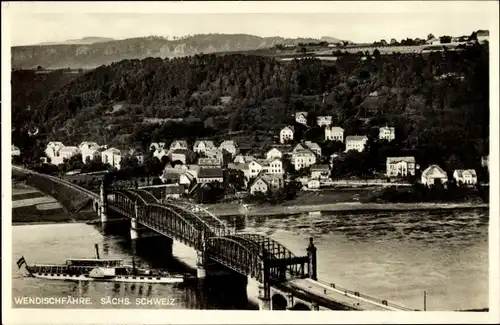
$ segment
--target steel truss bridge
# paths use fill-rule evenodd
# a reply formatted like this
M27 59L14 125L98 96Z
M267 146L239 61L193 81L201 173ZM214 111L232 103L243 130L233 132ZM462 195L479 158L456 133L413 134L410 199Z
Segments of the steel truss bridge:
M183 201L160 201L151 193L146 190L101 186L100 193L95 193L58 177L38 173L19 166L12 166L16 172L43 177L44 182L58 184L68 190L86 195L102 219L108 209L131 219L132 225L140 224L145 227L195 249L198 253L198 264L211 261L222 265L239 273L253 278L259 282L259 300L268 300L266 309L309 309L318 310L320 305L323 309L360 310L382 310L407 311L415 310L339 287L334 284L321 281L316 278L316 254L312 240L306 256L297 256L278 242L266 236L247 233L238 233L215 215L197 205ZM312 245L313 253L309 249Z

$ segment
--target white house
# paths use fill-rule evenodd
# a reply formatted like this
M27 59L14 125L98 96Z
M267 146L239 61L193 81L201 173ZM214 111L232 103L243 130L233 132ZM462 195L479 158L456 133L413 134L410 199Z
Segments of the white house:
M416 164L415 163L415 158L411 156L405 157L387 157L386 162L386 175L389 177L405 177L409 175L415 175Z
M252 156L246 155L238 155L234 158L233 162L236 164L243 164L248 163L254 160L256 160L256 158Z
M263 169L266 174L277 175L283 175L284 173L283 166L282 162L280 158L272 158L274 159L267 160L264 164Z
M46 156L51 159L50 160L52 164L57 165L58 165L64 162L60 155L60 151L64 146L65 145L61 142L49 142L46 147L45 152Z
M351 150L356 150L360 152L364 151L366 143L368 140L367 136L350 135L352 136L346 136L346 148L345 152L347 152Z
M276 148L273 148L268 151L267 151L266 155L266 159L269 160L276 158L281 159L283 155L283 154L280 150Z
M325 180L329 179L330 175L330 169L328 165L313 165L311 168L311 174L310 178L312 179Z
M59 154L60 152L60 156L64 162L64 159L69 159L74 156L80 153L80 151L78 147L74 146L66 146L62 148L61 147Z
M303 149L305 150L299 150L293 153L292 156L292 163L294 166L295 170L299 170L306 167L313 165L316 163L316 157L315 153L308 149Z
M310 179L307 183L307 187L310 189L319 189L321 187L321 183L320 183L319 179Z
M288 141L293 140L294 136L294 127L292 126L286 126L280 130L280 143L283 144Z
M19 156L20 154L20 149L17 147L13 145L11 145L11 156Z
M248 179L255 177L263 170L264 166L264 164L263 163L256 160L254 160L248 163L248 173L247 175Z
M208 156L214 156L217 148L215 146L213 142L214 141L204 140L199 140L201 141L196 141L193 147L193 151L197 153L204 154Z
M296 112L295 117L296 122L305 125L307 125L307 120L308 112Z
M336 141L344 142L344 129L340 127L331 126L325 128L325 140Z
M380 127L379 130L379 139L384 139L390 141L394 140L395 138L395 129L394 127L390 127L386 126L384 127Z
M99 153L100 146L95 142L82 142L79 146L80 151L82 155L82 160L85 164L87 162L87 158L90 162L91 161L97 156L101 153Z
M159 150L158 149L153 152L153 156L157 158L161 161L161 159L165 156L169 157L170 151L165 148Z
M234 157L239 153L239 149L237 144L235 141L231 140L225 140L220 144L219 149L221 151L225 150L226 151L230 153L232 157Z
M154 142L150 144L149 149L151 151L159 151L165 148L166 148L166 144L163 142Z
M317 116L317 124L319 127L326 126L330 126L332 123L332 116Z
M121 151L115 148L109 148L101 152L102 162L105 164L109 164L113 167L117 169L120 169L121 160L123 156Z
M279 176L260 174L249 187L251 194L256 194L257 192L266 193L268 190L273 191L282 188L284 184L283 178Z
M431 165L423 171L421 177L421 183L427 186L434 185L436 179L440 180L442 184L445 184L448 180L447 174L442 168L437 165Z
M197 181L202 184L208 183L217 182L223 183L223 170L220 168L204 168L199 170Z
M213 158L198 158L198 166L200 166L200 168L215 167L220 167L221 165L221 160L215 157L211 157Z
M470 169L466 170L455 170L453 174L454 179L456 180L457 184L472 185L478 184L477 183L477 175L475 170L473 169Z
M303 150L309 150L316 154L317 156L321 156L321 147L316 143L309 141L305 141L305 142L297 144L294 148L292 153L297 152Z
M170 145L170 150L176 150L183 149L187 150L188 149L188 145L186 141L184 140L174 140Z

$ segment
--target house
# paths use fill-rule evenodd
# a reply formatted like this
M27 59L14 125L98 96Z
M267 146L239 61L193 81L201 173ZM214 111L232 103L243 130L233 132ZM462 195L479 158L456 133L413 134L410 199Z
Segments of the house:
M313 152L319 157L321 156L321 147L316 143L309 141L305 141L304 143L307 147L307 148Z
M307 120L308 112L296 112L295 114L295 118L296 122L305 125L307 125Z
M307 187L310 189L319 189L321 185L319 179L310 179L307 183Z
M222 142L219 147L219 151L224 151L224 150L230 153L232 157L234 157L239 153L239 149L237 144L235 141L231 140L226 140Z
M165 148L166 148L166 144L163 142L154 142L150 144L149 149L151 151L159 151Z
M294 148L293 151L293 153L298 151L305 150L309 150L316 154L316 155L321 156L321 147L317 144L313 142L309 141L305 141L305 142L297 144Z
M167 183L174 183L178 184L180 183L181 175L183 175L186 171L182 169L178 168L174 168L167 164L164 169L161 176L159 177L162 182Z
M171 185L163 187L164 191L165 199L179 199L183 193L184 193L185 189L183 185Z
M330 175L330 169L328 165L313 165L311 168L311 174L310 178L313 179L324 180L329 179Z
M255 177L264 169L264 165L261 161L253 160L247 164L248 166L248 174L246 175L248 179Z
M477 175L475 170L473 169L469 169L465 170L455 170L453 174L453 178L456 180L457 184L472 185L478 184L477 183Z
M101 152L101 156L103 164L109 164L113 167L117 169L120 169L120 165L122 157L123 156L121 151L115 148L109 148Z
M19 156L20 154L20 149L17 147L13 145L11 145L11 156Z
M93 159L101 154L99 150L101 147L95 142L82 142L79 146L80 151L82 155L82 159L83 163L87 163L87 161L92 161Z
M179 150L183 149L186 150L188 149L188 145L186 141L184 140L174 140L170 145L170 150Z
M344 129L340 127L339 127L330 126L325 128L325 140L334 141L338 141L343 142L344 140Z
M203 168L199 170L198 177L198 183L203 184L215 182L223 182L223 170L220 168Z
M273 148L268 151L267 151L266 155L266 159L269 160L276 158L281 159L283 155L283 154L280 150L276 148Z
M306 167L313 165L316 163L316 157L315 153L308 149L302 149L304 150L299 150L293 153L292 156L292 163L294 166L295 170L299 170Z
M387 157L386 162L386 175L389 177L405 177L410 175L414 176L416 167L415 158L411 156L405 157Z
M347 136L346 139L346 148L345 152L347 152L351 150L356 150L360 152L364 151L365 145L368 140L367 136L351 135L353 136Z
M319 127L326 126L330 126L332 123L332 116L317 116L317 124Z
M422 184L428 186L436 184L436 180L440 180L442 184L445 184L448 180L447 174L442 168L437 165L431 165L423 171L421 177L421 182Z
M441 44L441 42L439 38L434 38L436 37L432 38L426 41L425 43L429 45L436 45Z
M161 149L158 149L153 152L153 157L155 157L159 159L161 161L164 156L169 156L169 151L165 148Z
M246 155L237 155L234 160L233 162L236 164L243 164L248 163L256 159L255 157Z
M180 185L184 185L188 187L189 187L195 178L192 173L193 172L188 171L183 171L185 172L181 174L180 173L178 182Z
M196 141L193 147L193 151L197 153L204 154L207 156L211 156L215 155L216 148L213 142L214 141L204 140L199 140L201 141Z
M263 165L263 169L266 174L277 175L283 175L284 173L283 164L280 158L272 158L274 159L266 160Z
M280 130L280 143L283 144L294 139L294 127L292 126L286 126Z
M200 168L215 167L221 167L221 161L217 158L211 157L213 158L199 158L198 161L198 166L200 166Z
M61 157L63 161L63 163L65 159L69 159L74 156L81 153L78 147L74 146L64 146L66 147L62 147L59 152Z
M52 164L57 165L62 164L63 160L60 156L60 151L64 146L65 145L61 142L49 142L46 147L45 151L44 151L46 155L50 160Z
M194 153L191 151L187 149L174 149L176 150L171 150L169 154L170 161L174 162L177 161L181 161L183 165L184 164L190 163Z
M278 176L261 174L254 181L249 187L250 191L252 195L256 194L257 192L266 193L269 191L273 191L282 188L284 184L283 178Z
M489 41L489 30L478 30L476 33L476 35L478 43L484 43Z
M379 130L379 139L384 139L390 141L394 140L395 138L395 129L394 127L390 127L386 126L384 127L380 127Z

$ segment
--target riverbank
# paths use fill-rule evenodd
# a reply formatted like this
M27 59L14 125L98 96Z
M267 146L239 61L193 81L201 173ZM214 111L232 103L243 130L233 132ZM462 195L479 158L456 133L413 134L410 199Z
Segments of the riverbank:
M238 215L255 216L304 213L313 212L333 212L337 211L341 212L350 211L394 211L437 210L470 209L476 209L480 208L485 209L489 208L489 204L453 203L386 203L382 204L376 203L342 202L338 203L322 204L294 206L265 206L261 205L257 206L251 205L247 208L238 204L228 203L224 203L208 205L202 205L205 209L218 216L229 216Z
M91 211L83 211L76 213L71 213L66 209L54 198L32 187L22 183L13 182L12 187L12 225L37 224L70 223L86 222L96 218L96 214Z

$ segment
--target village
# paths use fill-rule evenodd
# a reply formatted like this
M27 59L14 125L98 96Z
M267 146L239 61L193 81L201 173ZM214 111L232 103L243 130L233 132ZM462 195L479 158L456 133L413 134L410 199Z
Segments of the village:
M191 147L186 140L174 140L169 144L162 142L151 143L149 147L150 154L160 162L163 169L161 175L155 175L161 180L161 184L145 184L141 182L140 186L146 186L158 188L163 199L177 199L209 184L224 183L229 181L227 172L242 176L242 184L235 189L240 197L246 194L266 196L283 189L291 182L297 182L301 191L319 191L330 188L374 186L378 187L409 186L417 182L429 188L439 183L445 187L449 181L464 187L474 187L479 182L475 169L460 169L448 171L435 164L427 165L422 171L414 156L394 157L386 157L386 174L368 179L333 179L332 174L333 162L350 151L363 152L369 140L367 135L346 135L342 127L332 125L332 116L316 116L316 125L324 130L324 142L336 141L343 144L344 151L325 156L320 145L311 141L304 141L295 139L295 127L291 125L284 126L279 133L279 143L275 143L269 150L257 154L249 155L233 140L224 140L218 146L211 140L197 140ZM73 157L81 155L82 163L88 164L95 160L100 161L112 170L119 170L124 168L123 164L126 159L134 159L139 166L144 164L147 153L136 149L120 149L85 141L77 146L66 146L62 142L50 141L44 150L46 157L41 158L41 162L57 166L63 164ZM378 141L390 142L396 139L395 127L385 125L379 127ZM308 127L308 112L295 112L295 123ZM488 157L481 157L481 166L488 168ZM12 157L17 156L21 153L17 147L12 146ZM79 170L68 171L67 175L80 175Z

